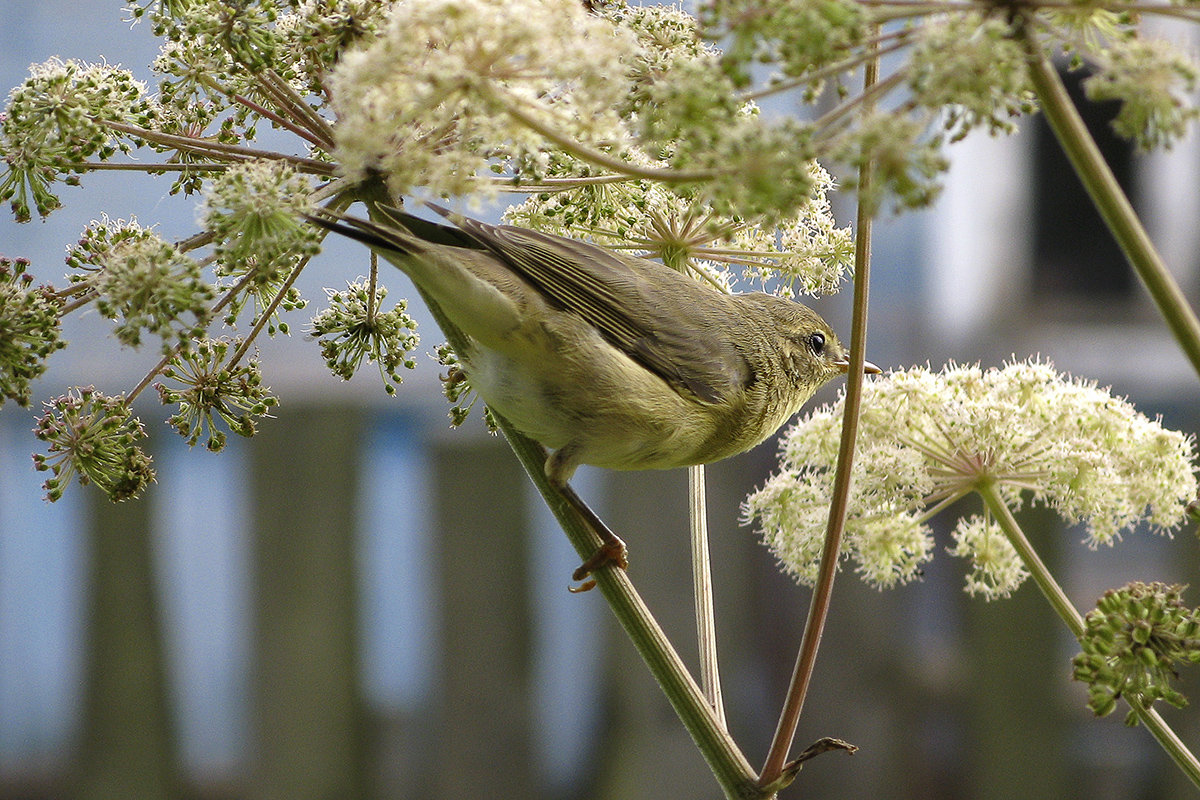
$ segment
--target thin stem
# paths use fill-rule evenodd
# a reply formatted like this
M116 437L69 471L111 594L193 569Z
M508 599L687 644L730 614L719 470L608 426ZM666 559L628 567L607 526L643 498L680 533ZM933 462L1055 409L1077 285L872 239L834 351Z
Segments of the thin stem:
M1085 622L1031 545L997 490L993 481L975 487L993 517L1017 552L1021 560L1056 613L1077 640L1085 631Z
M976 487L992 515L1016 551L1050 605L1078 640L1083 634L1085 629L1084 620L1036 553L997 490L994 481ZM1125 698L1137 716L1179 768L1196 786L1200 787L1200 762L1156 711L1134 696Z
M78 309L89 304L96 299L97 294L93 293L89 293L78 296L70 302L64 304L59 311L60 316L66 316Z
M87 161L74 163L70 167L90 171L133 171L153 173L162 172L182 171L212 172L229 170L234 165L229 163L195 164L167 163L120 163Z
M329 149L328 142L324 142L308 130L272 110L265 107L246 96L232 91L218 81L209 76L201 76L200 81L215 93L220 94L241 105L315 145L324 149ZM261 87L263 80L256 74ZM273 94L265 89L268 94ZM273 95L278 102L278 97Z
M740 95L739 99L745 102L757 101L764 98L818 82L837 75L851 71L863 63L903 48L910 44L911 31L899 31L884 37L877 37L874 43L879 43L881 39L894 37L899 40L875 51L859 53L829 66L798 77L777 83L758 90Z
M254 159L266 159L287 161L301 171L324 175L333 175L335 168L333 164L303 157L227 144L208 139L170 134L113 121L101 121L106 127L185 152L202 154L234 161L242 161Z
M1082 120L1058 74L1041 49L1027 19L1018 34L1026 47L1030 77L1045 115L1090 197L1164 318L1170 331L1196 371L1200 376L1200 323L1172 275L1165 265Z
M597 176L581 177L543 178L535 182L524 183L515 181L510 177L480 177L479 179L492 184L500 191L525 194L543 192L554 192L583 187L628 182L634 179L626 174L610 174Z
M821 135L825 137L829 136L834 126L851 112L860 107L865 110L870 108L880 97L903 82L907 76L905 70L899 70L881 81L875 82L865 88L863 92L845 101L813 122L814 129L819 130L824 129ZM875 62L871 62L866 66L869 70ZM877 76L878 69L876 65L874 71Z
M132 403L149 385L155 376L159 375L162 371L180 351L183 347L183 343L179 343L172 348L142 379L127 396L127 402Z
M625 175L672 183L693 182L711 180L719 174L716 170L700 170L688 172L675 170L647 167L620 160L600 150L590 147L563 134L524 109L519 99L497 91L497 99L504 104L505 111L515 119L578 158Z
M370 270L368 292L368 301L366 322L368 327L373 327L376 311L379 301L376 295L377 289L378 261L378 255L375 250L371 250L369 260L370 266Z
M130 403L145 390L153 380L182 349L184 343L178 343L152 368L130 392L126 397ZM210 316L215 317L224 307L230 303L251 279L252 275L248 274L244 276L220 298L210 309Z
M829 606L838 563L848 502L849 486L864 379L872 221L869 206L860 200L857 215L854 289L850 362L844 406L844 416L825 539L807 619L791 682L776 730L759 777L759 786L774 786L783 773L810 682ZM872 181L871 167L869 162L860 169L858 178L860 197L869 193ZM864 74L865 94L869 93L878 76L878 60L872 60L866 65Z
M690 524L695 606L700 666L700 682L706 698L713 709L722 728L727 728L719 675L710 555L708 544L704 465L697 465L688 468L689 488Z
M63 288L57 289L54 293L57 298L64 300L69 297L75 296L94 290L90 281L83 281L69 284Z
M323 141L307 129L240 94L232 94L233 100L272 122L304 139L317 147L328 149L329 143Z
M327 149L331 148L335 140L334 130L329 121L320 115L315 108L300 95L291 84L273 70L267 70L268 82L277 97L281 95L283 100L294 112L308 120L312 129L324 143L323 147Z
M261 312L255 324L227 362L230 367L236 365L252 345L254 341L268 323L273 314L285 297L288 291L303 271L310 259L306 256L299 261L277 291L271 302Z

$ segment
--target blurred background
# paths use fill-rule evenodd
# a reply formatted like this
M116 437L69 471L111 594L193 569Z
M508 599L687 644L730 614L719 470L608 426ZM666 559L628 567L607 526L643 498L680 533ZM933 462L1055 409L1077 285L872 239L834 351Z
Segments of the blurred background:
M34 409L0 408L0 800L115 798L273 799L519 797L537 799L720 797L719 787L597 594L567 593L575 558L503 441L485 435L477 418L449 432L433 360L424 358L394 399L385 396L370 366L348 385L329 375L305 330L327 287L338 287L368 270L364 252L338 242L303 277L310 308L287 316L294 334L261 345L265 378L282 402L254 440L232 442L222 455L187 449L153 401L140 406L159 480L140 501L112 505L93 489L72 486L60 503L46 504L30 460ZM1090 717L1083 687L1070 681L1071 639L1030 583L1005 602L972 601L962 590L964 566L947 556L945 531L921 582L881 594L842 574L796 747L833 735L861 747L853 757L832 753L810 763L784 798L1178 798L1190 791L1145 731ZM945 194L930 211L879 220L867 356L885 368L1043 356L1071 373L1096 379L1178 430L1200 431L1197 381L1087 201L1041 120L1026 120L1012 139L971 138L954 147ZM782 576L751 530L739 525L739 504L772 470L775 446L708 468L718 630L731 730L755 765L765 757L807 611L808 592ZM584 469L574 482L631 547L631 575L688 663L696 664L686 526L685 472L623 474ZM116 3L0 1L0 88L18 85L30 64L55 56L121 64L147 79L156 44L145 25L130 29ZM65 209L25 226L0 218L0 253L31 258L36 278L62 285L64 248L99 214L157 224L167 239L194 232L194 203L167 194L168 180L103 172L62 193ZM1194 306L1200 301L1198 147L1193 136L1165 155L1140 156L1107 133L1112 108L1088 107L1093 129ZM1103 591L1131 580L1196 582L1198 545L1192 529L1168 538L1137 532L1112 548L1093 551L1045 512L1022 517L1076 605L1086 612ZM54 356L37 401L92 382L108 394L128 391L157 360L156 348L122 352L93 311L69 321L70 348ZM1200 745L1200 715L1163 710L1193 751ZM816 304L838 330L848 332L847 297ZM442 339L427 315L420 315L423 354ZM410 293L406 280L388 277L392 300ZM1194 696L1200 684L1185 674L1184 691Z

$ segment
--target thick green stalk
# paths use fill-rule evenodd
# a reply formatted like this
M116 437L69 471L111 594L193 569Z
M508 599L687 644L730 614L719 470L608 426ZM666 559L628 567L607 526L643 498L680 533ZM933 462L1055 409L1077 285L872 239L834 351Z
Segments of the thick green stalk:
M606 566L590 575L700 750L728 798L732 800L760 800L768 795L758 788L753 768L726 730L695 680L623 570ZM601 541L563 493L547 479L544 469L546 453L542 446L521 434L499 415L494 416L510 445L580 557L585 560L601 546ZM435 302L423 295L430 310L452 347L463 353L466 343L465 337L445 316Z
M1105 222L1162 314L1172 334L1200 376L1200 322L1156 249L1084 124L1057 72L1037 42L1030 23L1021 26L1021 36L1027 52L1030 76L1043 111L1060 144Z
M986 483L976 487L991 514L1017 552L1022 562L1055 612L1066 625L1075 638L1079 639L1085 631L1084 620L1027 539L993 483Z
M749 762L721 723L714 710L632 584L625 571L610 566L601 568L591 575L622 626L700 750L728 798L753 799L764 798L764 793L756 786L756 776ZM544 472L545 451L541 446L519 433L498 416L500 426L514 451L582 559L590 556L602 543L562 494L546 478Z
M1017 552L1023 563L1054 610L1078 640L1084 634L1085 625L1083 619L1035 551L996 489L993 482L976 487L991 514ZM1156 711L1145 705L1137 697L1126 697L1138 717L1180 769L1196 786L1200 787L1200 762Z

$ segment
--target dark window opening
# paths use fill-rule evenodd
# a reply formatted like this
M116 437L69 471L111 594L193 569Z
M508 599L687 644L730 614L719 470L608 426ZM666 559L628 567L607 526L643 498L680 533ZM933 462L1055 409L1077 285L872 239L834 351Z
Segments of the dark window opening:
M1133 292L1135 280L1127 261L1096 210L1044 117L1040 115L1035 120L1034 168L1034 271L1032 283L1035 300L1047 301L1066 295L1081 299L1122 300ZM1134 173L1133 144L1115 135L1110 124L1120 106L1118 102L1093 103L1084 98L1082 82L1087 76L1087 70L1082 69L1061 73L1070 95L1120 185L1136 206L1136 198L1131 194Z

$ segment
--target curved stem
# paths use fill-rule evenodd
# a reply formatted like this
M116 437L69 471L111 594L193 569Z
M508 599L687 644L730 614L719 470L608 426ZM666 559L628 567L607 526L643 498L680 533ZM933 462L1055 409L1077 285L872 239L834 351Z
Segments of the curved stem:
M994 482L975 487L991 513L1051 606L1077 640L1084 634L1085 622L1031 545L1009 509L996 490ZM1179 768L1196 786L1200 787L1200 761L1184 744L1156 710L1143 704L1137 696L1126 696L1127 700L1137 716Z
M74 169L93 171L132 171L152 173L193 171L198 172L213 172L226 171L235 165L228 163L194 164L170 163L120 163L88 161L75 163L70 166Z
M1085 631L1084 620L1033 548L1007 506L997 491L994 483L986 483L976 487L988 510L1018 554L1022 562L1055 612L1077 640Z
M126 396L130 403L137 397L149 386L151 382L171 361L180 351L183 345L179 344L173 347L140 381ZM220 298L209 310L210 316L215 317L225 306L229 304L251 279L253 275L249 274L244 276Z
M333 175L335 171L334 164L304 157L222 143L214 140L169 134L113 121L101 121L106 127L165 146L174 148L184 152L202 154L234 161L241 161L253 159L265 159L286 161L302 172L324 175Z
M1164 318L1173 336L1196 371L1200 376L1200 323L1172 275L1161 258L1082 120L1058 74L1038 44L1028 19L1018 32L1027 52L1030 76L1043 111L1060 144L1100 214Z
M759 777L759 787L776 786L783 772L810 682L829 606L840 552L847 507L851 471L864 379L872 220L869 205L861 201L858 205L850 366L844 404L843 424L825 539L806 624L792 678L777 727ZM878 60L871 60L866 66L864 73L865 94L869 94L878 77ZM870 163L859 169L859 197L869 194L872 178Z
M624 570L607 568L595 571L591 577L695 742L728 798L764 798L755 784L755 775L747 759L727 732L671 643L638 593ZM563 493L548 480L545 473L545 449L522 434L500 415L493 415L511 447L581 558L590 557L600 544L599 538ZM465 350L466 338L445 317L436 303L422 293L428 307L452 346L461 353Z

